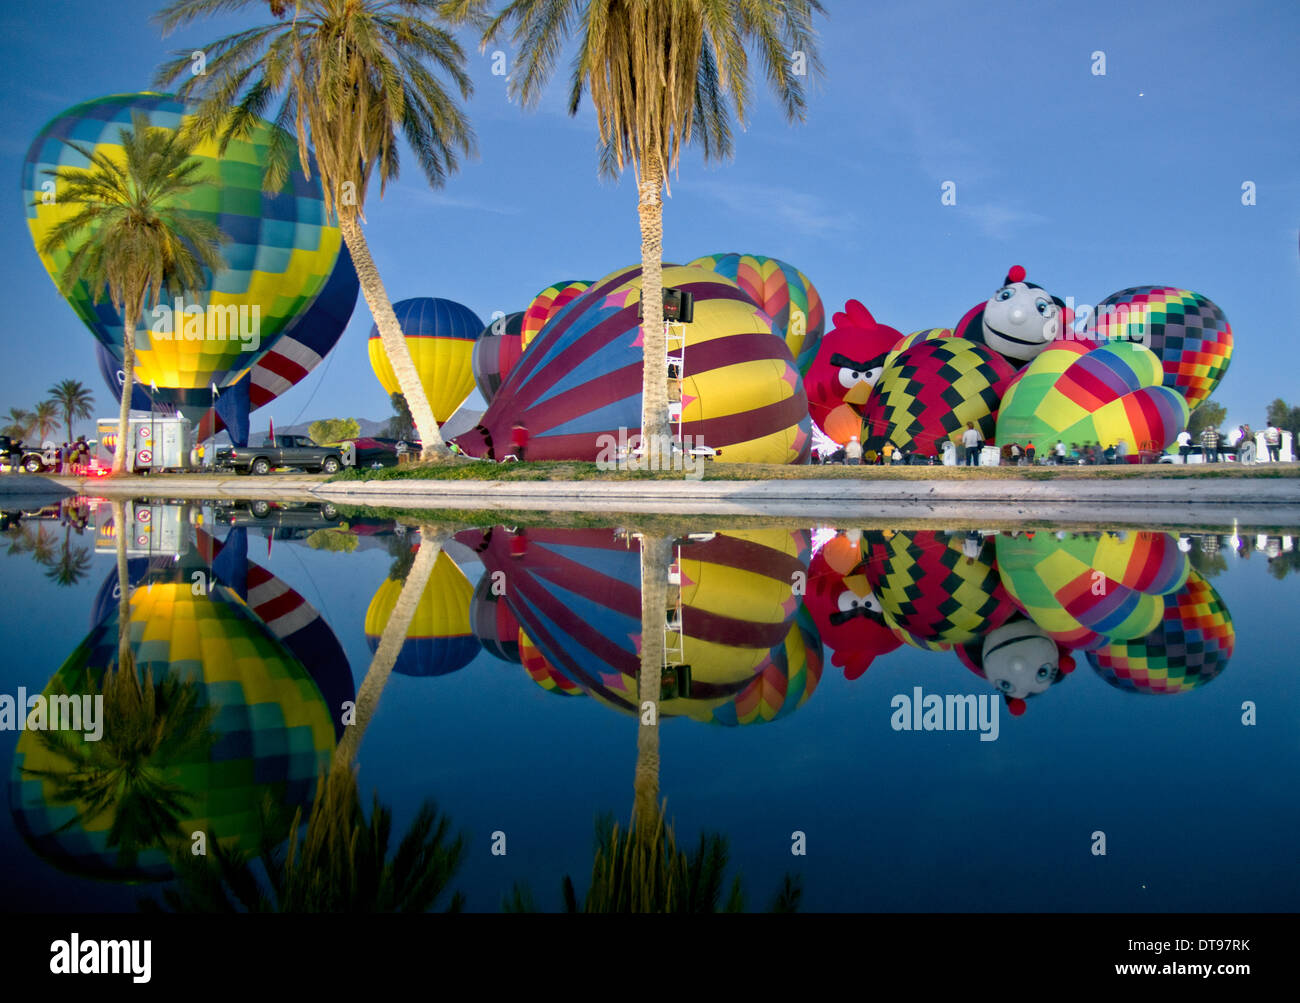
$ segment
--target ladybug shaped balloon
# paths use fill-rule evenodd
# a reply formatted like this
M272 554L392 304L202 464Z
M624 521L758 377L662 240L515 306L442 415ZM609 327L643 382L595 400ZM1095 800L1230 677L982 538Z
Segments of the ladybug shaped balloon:
M1026 270L1017 264L1010 268L1001 287L990 299L968 311L955 328L954 334L985 346L1019 368L1030 361L1061 335L1072 318L1064 302L1034 283L1026 281Z
M881 374L886 357L903 336L898 330L877 322L867 308L858 300L851 300L833 318L834 327L822 337L816 356L808 370L804 381L812 420L827 434L835 438L828 425L828 418L835 409L847 403L860 412Z

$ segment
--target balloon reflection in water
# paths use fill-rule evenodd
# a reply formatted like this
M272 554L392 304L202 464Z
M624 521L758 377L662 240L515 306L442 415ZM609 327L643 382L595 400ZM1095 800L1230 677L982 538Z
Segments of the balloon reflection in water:
M437 676L449 674L468 666L482 647L471 629L470 609L474 588L446 551L440 553L418 605L410 628L393 668L396 673L413 676ZM372 599L365 617L365 631L367 644L372 654L377 650L384 627L392 616L404 583L397 579L387 579L379 588Z

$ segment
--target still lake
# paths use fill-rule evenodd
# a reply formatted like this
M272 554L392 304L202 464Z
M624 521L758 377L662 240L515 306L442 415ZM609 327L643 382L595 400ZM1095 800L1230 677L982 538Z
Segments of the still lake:
M1300 678L1300 542L1294 534L1209 529L1162 532L757 526L741 522L675 538L667 574L659 737L659 792L683 848L706 832L723 834L749 909L764 910L788 874L802 886L801 911L1293 911L1300 907ZM0 572L7 640L0 658L0 742L8 809L0 813L1 899L7 912L133 911L172 883L169 858L128 820L160 813L187 843L196 830L247 850L263 798L304 807L340 736L417 558L419 528L317 505L135 501L123 506L120 527L105 500L79 499L0 518ZM642 538L617 526L570 528L513 525L457 531L440 550L372 716L366 716L357 762L364 804L374 796L393 813L393 848L429 798L468 844L452 885L472 911L497 911L518 884L546 911L562 908L561 880L569 874L581 895L591 878L596 818L629 819L643 710L636 687L641 641ZM54 691L91 694L120 651L119 543L127 549L129 644L142 679L190 686L206 733L165 739L129 770L119 736L54 721ZM142 793L135 765L157 781Z

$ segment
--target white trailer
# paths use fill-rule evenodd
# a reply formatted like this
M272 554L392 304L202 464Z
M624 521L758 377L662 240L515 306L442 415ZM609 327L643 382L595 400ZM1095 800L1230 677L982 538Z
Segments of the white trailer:
M193 446L193 428L186 418L178 416L149 415L129 418L130 437L125 468L131 472L185 471L194 467ZM94 463L105 470L112 466L116 446L118 423L116 419L98 419L98 443L95 450Z

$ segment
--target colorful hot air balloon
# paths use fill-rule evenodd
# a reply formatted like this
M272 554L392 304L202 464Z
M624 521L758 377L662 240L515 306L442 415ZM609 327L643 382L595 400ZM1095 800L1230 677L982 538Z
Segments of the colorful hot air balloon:
M810 565L805 607L812 617L819 635L832 652L832 664L842 668L846 679L857 679L869 668L875 658L898 648L902 641L886 616L867 576L867 553L873 550L872 541L881 542L883 537L852 531L834 536L814 557Z
M733 253L721 253L701 257L689 263L689 267L702 267L734 281L772 320L773 332L785 340L801 373L806 373L818 351L825 324L825 311L819 293L806 276L793 266L774 258Z
M1205 296L1188 290L1165 286L1137 286L1112 294L1097 304L1096 339L1101 343L1120 341L1137 342L1152 350L1160 360L1164 376L1163 385L1176 390L1184 396L1190 409L1194 409L1211 395L1229 368L1233 346L1231 326L1222 310Z
M736 726L768 722L789 716L810 699L820 680L823 664L822 642L807 610L801 608L792 627L782 643L773 648L750 683L730 701L712 709L711 722L727 726Z
M206 182L187 197L183 208L218 225L231 240L221 248L227 265L186 308L186 314L172 318L176 301L147 304L136 338L135 374L143 387L157 387L153 400L177 406L195 417L211 405L211 385L221 388L233 384L273 347L295 318L310 306L334 269L342 242L338 228L327 222L319 181L295 169L277 193L261 191L273 126L259 121L247 139L233 140L222 154L216 141L205 141L194 150ZM147 113L151 126L177 130L188 118L185 106L169 95L140 93L106 97L78 104L47 123L30 146L23 167L23 187L29 230L38 248L53 226L75 213L78 207L58 202L56 182L45 172L64 167L85 167L89 162L64 139L120 159L120 129L131 126L132 111ZM123 342L123 322L107 299L94 304L92 293L83 283L67 299L101 344L120 359ZM74 248L41 257L53 279L62 272Z
M1110 685L1132 692L1152 694L1171 694L1185 692L1200 686L1217 676L1226 666L1235 646L1235 631L1229 611L1218 593L1199 573L1191 571L1183 588L1163 596L1164 609L1158 625L1144 637L1110 643L1087 653L1089 663Z
M1010 267L1001 287L991 298L968 311L954 329L955 336L968 339L996 353L1016 368L1022 367L1068 330L1074 319L1065 302L1034 283L1026 281L1026 271L1021 265Z
M563 696L585 696L584 690L580 686L554 668L521 629L517 634L517 645L521 663L534 683L547 692Z
M483 330L474 344L472 355L472 370L476 386L487 404L492 401L505 378L518 362L523 352L521 333L524 315L522 311L495 319Z
M484 575L474 590L469 612L473 633L485 650L494 657L507 662L519 663L521 659L519 643L519 624L513 613L497 591L491 576Z
M888 441L904 452L938 457L946 440L958 445L967 422L973 422L984 440L993 441L995 426L993 421L1004 391L1016 373L1000 356L969 340L955 337L920 341L888 357L875 388L863 411L868 434L865 448L879 452Z
M449 674L467 666L479 652L480 645L471 628L469 611L474 589L458 566L444 551L439 554L396 662L392 671L411 676L439 676ZM367 645L372 653L376 651L384 628L392 614L404 584L403 580L387 579L377 590L366 612L365 629Z
M97 343L95 347L97 360L101 375L115 400L120 402L124 380L124 373L121 362L109 349L102 344ZM146 387L142 386L138 381L133 381L133 387L130 408L136 411L153 411L154 403Z
M635 434L641 423L642 354L639 319L640 268L626 268L605 277L556 315L510 374L482 418L480 427L455 439L470 455L497 458L509 452L514 424L522 423L528 431L528 458L587 460L613 456L620 434ZM769 320L733 283L701 268L666 267L664 286L682 288L695 295L694 322L686 326L681 433L718 450L722 462L804 462L811 450L810 425L802 382L784 342L772 335Z
M592 283L584 280L566 280L551 285L537 294L524 312L520 330L522 348L526 349L541 332L550 319L559 314L567 304L582 295Z
M1189 566L1174 537L1161 533L1129 533L1122 539L1117 535L1072 534L1063 538L1044 532L1014 537L1003 535L997 538L997 562L1001 580L1019 607L1058 643L1070 648L1095 648L1110 641L1140 638L1155 628L1163 611L1162 596L1180 589L1187 577Z
M942 649L968 643L997 627L1015 613L1015 605L1000 581L994 565L993 548L976 539L972 548L965 537L927 530L873 535L864 572L888 622L899 630L901 639L921 647Z
M1055 342L1024 369L1006 391L997 420L997 437L1002 442L1096 442L1105 447L1125 439L1133 449L1161 450L1173 442L1188 420L1187 405L1178 392L1161 384L1164 377L1158 357L1138 343L1114 342L1093 347L1088 342L1064 340Z
M310 806L317 777L327 767L334 748L333 716L304 666L233 592L216 584L211 590L193 590L190 564L175 565L130 594L130 643L141 682L151 678L155 686L175 681L195 684L198 706L216 711L206 734L167 736L168 718L159 718L170 747L163 741L151 752L148 767L156 783L173 787L180 806L177 831L187 842L191 833L198 831L232 849L257 851L262 839L263 809L268 799L281 806ZM10 804L17 828L36 853L65 871L114 880L164 880L173 876L166 852L155 846L111 845L110 833L117 821L117 802L99 810L69 800L59 789L69 779L70 759L55 752L41 739L50 732L27 731L19 738L10 785ZM119 652L118 606L115 604L56 673L45 693L97 693L107 669L116 668ZM105 769L112 769L111 735L103 735L94 761ZM60 735L78 741L78 733Z
M485 325L469 308L450 300L431 298L401 300L393 306L436 421L440 424L449 419L475 387L471 359L474 345ZM384 351L377 326L372 326L368 346L371 366L387 394L400 393L400 386Z
M853 420L840 409L847 404L859 416L880 376L887 357L896 347L901 335L896 329L877 323L868 309L857 300L849 300L842 311L834 315L832 329L822 338L812 363L805 370L804 380L811 418L830 438L841 444L848 442L848 434L861 434L859 429L847 430ZM831 431L831 414L838 414L835 424L838 431Z

